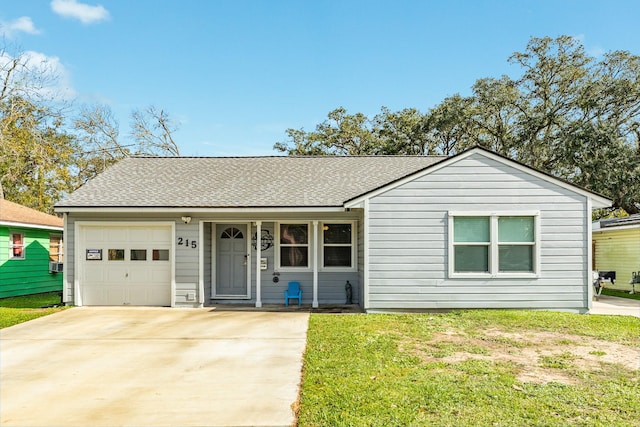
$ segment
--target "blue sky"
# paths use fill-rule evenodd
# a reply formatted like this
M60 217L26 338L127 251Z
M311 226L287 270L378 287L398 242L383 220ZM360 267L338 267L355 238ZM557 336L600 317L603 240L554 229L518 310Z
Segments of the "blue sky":
M0 6L0 29L6 41L35 56L44 56L59 70L61 84L77 106L98 103L107 104L117 116L122 134L128 133L130 111L154 105L167 111L181 126L175 134L183 155L223 156L236 155L274 155L273 143L285 140L287 128L313 129L332 110L342 105L351 113L377 114L383 105L395 111L411 106L425 112L453 93L469 94L471 85L481 77L518 76L519 70L506 61L513 52L524 50L530 37L570 35L580 38L587 51L596 56L610 50L627 50L640 55L640 1L546 0L389 1L325 0L307 1L137 0L25 0L3 2Z

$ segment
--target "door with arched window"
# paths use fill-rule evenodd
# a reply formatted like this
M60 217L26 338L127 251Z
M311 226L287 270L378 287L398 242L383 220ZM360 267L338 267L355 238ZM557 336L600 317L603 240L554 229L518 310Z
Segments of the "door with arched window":
M216 275L214 297L231 298L245 298L249 296L247 285L247 228L246 224L216 224Z

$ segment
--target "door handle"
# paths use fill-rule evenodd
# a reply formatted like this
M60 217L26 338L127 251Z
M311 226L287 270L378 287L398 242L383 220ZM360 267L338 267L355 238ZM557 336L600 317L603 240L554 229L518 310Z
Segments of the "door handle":
M246 255L245 253L244 258L243 266L246 266L247 264L249 255L247 253Z

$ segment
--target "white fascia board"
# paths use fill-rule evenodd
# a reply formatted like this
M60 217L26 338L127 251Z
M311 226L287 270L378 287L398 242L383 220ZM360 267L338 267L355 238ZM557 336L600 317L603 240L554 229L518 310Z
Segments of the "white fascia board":
M62 227L44 225L40 225L25 223L18 222L0 221L0 225L10 227L38 229L43 229L55 231L60 231L62 232L64 228Z
M300 213L319 212L323 213L328 212L344 212L344 207L341 206L337 207L271 207L249 208L214 208L192 207L59 207L55 209L56 212L77 213L135 213L139 214L146 213L169 213L173 214L188 213L192 214L201 213L214 213L216 214L223 213Z
M345 203L345 208L359 207L363 200L369 199L419 178L439 170L459 161L463 160L472 155L479 154L496 161L514 168L543 180L554 184L586 197L592 201L592 209L611 207L612 201L606 198L582 189L546 174L537 171L533 169L490 152L479 148L475 148L468 151L450 158L442 161L421 171L417 172L402 179L377 189Z

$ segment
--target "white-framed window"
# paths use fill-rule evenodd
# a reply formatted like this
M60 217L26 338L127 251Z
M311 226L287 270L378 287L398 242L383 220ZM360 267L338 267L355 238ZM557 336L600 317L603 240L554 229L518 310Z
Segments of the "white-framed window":
M294 270L308 270L311 266L310 224L307 222L302 223L296 222L287 223L283 222L278 224L276 231L277 233L276 240L278 244L277 255L277 264L279 269L285 270L289 269Z
M464 212L457 213L449 212L449 277L537 277L539 270L539 212L474 213Z
M320 264L323 270L356 270L356 228L354 222L324 222L321 228L321 260Z
M56 234L51 234L49 241L49 260L53 262L64 262L64 255L63 240L62 235Z
M9 259L25 259L25 249L24 234L19 232L10 232L9 241Z

